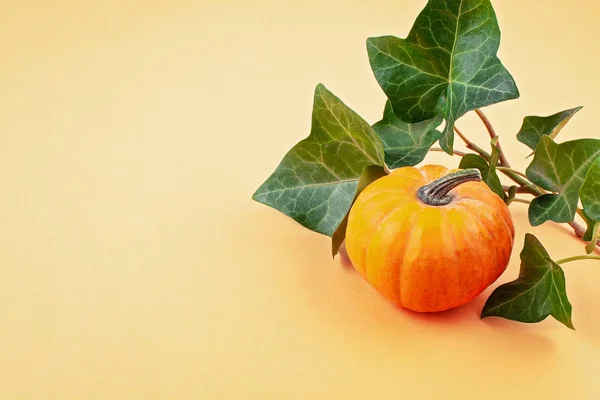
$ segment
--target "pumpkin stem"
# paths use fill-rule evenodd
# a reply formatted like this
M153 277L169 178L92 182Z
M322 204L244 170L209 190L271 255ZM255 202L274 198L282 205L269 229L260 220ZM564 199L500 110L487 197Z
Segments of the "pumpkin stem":
M479 169L471 168L458 171L444 176L418 189L417 195L421 201L428 205L437 206L446 205L450 203L453 197L448 193L454 188L466 182L473 181L481 181L482 179Z

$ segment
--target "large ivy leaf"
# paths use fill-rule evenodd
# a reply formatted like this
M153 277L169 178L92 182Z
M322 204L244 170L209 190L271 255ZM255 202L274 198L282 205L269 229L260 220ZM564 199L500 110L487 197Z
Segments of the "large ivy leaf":
M526 145L534 151L542 136L546 135L553 139L555 139L558 134L570 120L582 107L577 107L571 109L562 111L553 115L544 117L542 116L528 116L524 118L522 125L517 135L517 140Z
M511 75L501 63L496 54L500 44L500 31L493 8L489 0L430 0L417 18L407 38L403 39L392 36L368 38L367 45L371 67L378 82L390 100L395 114L403 121L413 123L431 119L442 113L447 122L440 140L441 147L448 153L452 154L455 121L467 112L476 108L519 97L519 92Z
M389 101L386 104L382 120L372 126L381 139L384 147L385 155L385 161L390 168L397 168L407 166L413 166L421 162L425 157L429 149L440 137L440 132L435 129L442 123L443 117L440 115L429 120L411 124L404 122L395 115Z
M586 175L583 183L579 191L580 198L585 212L588 217L595 221L600 221L600 157L597 157L589 168Z
M385 168L374 165L365 168L359 180L355 195L352 204L354 204L354 202L358 196L368 185L387 174ZM349 210L348 212L340 224L332 235L332 256L335 257L338 253L341 246L345 239L349 214Z
M575 215L579 196L578 194L588 170L592 163L600 154L600 140L592 139L580 139L557 144L548 136L542 136L536 148L533 160L527 169L526 174L531 182L549 191L557 193L541 195L533 199L529 208L529 220L534 227L548 220L561 223L573 221Z
M356 193L358 182L365 168L374 165L384 166L384 154L381 141L369 124L322 85L318 85L315 91L312 119L311 134L292 148L285 156L274 172L258 189L253 196L254 200L277 209L311 230L331 236L348 211Z
M497 137L493 139L491 144L492 150L489 163L481 156L474 154L466 154L460 161L459 168L463 169L470 168L476 168L481 172L482 180L489 186L492 191L498 195L501 199L506 200L504 189L496 171L496 167L501 152L497 146Z
M553 261L537 238L530 234L526 234L524 247L520 255L521 263L519 276L516 280L502 285L495 289L486 302L481 314L481 318L496 316L511 320L529 323L540 322L550 315L569 328L574 329L571 319L572 307L567 297L564 273L560 266Z

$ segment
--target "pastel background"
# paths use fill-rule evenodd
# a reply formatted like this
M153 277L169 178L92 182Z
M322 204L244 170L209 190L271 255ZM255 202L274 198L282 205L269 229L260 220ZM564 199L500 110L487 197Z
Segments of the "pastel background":
M528 226L524 204L511 205L517 231L516 245L508 270L495 285L467 306L439 315L419 315L394 308L377 295L342 258L331 260L328 238L306 230L277 212L249 199L291 146L309 134L313 89L320 81L370 122L379 120L385 100L370 71L365 48L366 37L386 34L405 35L426 0L191 1L169 0L112 0L96 1L2 0L0 20L0 399L432 399L436 398L487 399L599 399L600 382L600 266L592 261L564 265L576 332L550 319L532 326L498 319L479 320L478 314L492 288L517 276L524 233L533 231L556 259L582 253L583 247L568 228L549 223L533 229ZM600 46L600 4L591 0L495 0L503 35L500 57L518 82L522 98L486 109L514 166L524 168L528 151L514 139L524 115L545 115L580 105L585 106L559 138L598 137ZM483 146L489 140L479 121L470 114L457 124ZM458 159L435 153L426 162L457 166Z

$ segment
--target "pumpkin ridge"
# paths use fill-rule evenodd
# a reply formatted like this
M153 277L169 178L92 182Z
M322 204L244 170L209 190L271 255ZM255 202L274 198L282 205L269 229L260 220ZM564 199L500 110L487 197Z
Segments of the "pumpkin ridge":
M478 232L485 233L489 241L493 241L494 237L487 226L477 217L470 213L467 207L464 207L464 203L462 208L465 210L465 215L467 215L469 219L470 223L478 227ZM479 278L489 278L485 275L487 274L487 270L481 267L478 276L478 282L483 280ZM479 257L481 253L479 250L479 246L475 246L475 249L477 249L476 253ZM473 249L469 247L469 251L473 251ZM498 254L496 250L496 257Z
M497 210L493 209L493 211L498 219L502 220L502 225L510 236L512 240L513 244L514 242L514 232L510 227L503 216L498 214ZM508 263L510 259L511 254L509 253L507 263L503 271L499 271L501 272L496 276L490 279L488 286L490 285L499 278L499 277L504 271L508 265ZM512 246L511 248L511 252L512 254ZM501 250L501 248L498 249ZM503 256L503 254L500 255Z
M402 201L402 199L398 202L402 204L396 206L388 212L386 216L381 220L369 239L367 246L365 246L365 253L364 258L363 273L365 278L368 282L373 283L369 280L367 270L368 272L368 267L369 261L368 256L368 252L372 245L374 240L378 237L378 233L379 233L383 225L393 216L399 211L403 209L406 205L407 201Z
M449 236L451 237L452 243L453 256L456 258L460 258L457 248L458 248L456 238L455 232L452 232L451 228L453 225L450 219L449 213L445 212L441 214L443 219L440 223L440 233L443 235L444 231L449 230L452 234L443 236L445 239ZM455 268L457 279L457 286L461 288L461 271L460 264L456 264ZM441 228L443 225L443 229Z
M413 264L416 258L416 257L411 260L407 263L406 256L406 250L404 251L403 257L403 261L402 266L406 267L399 271L400 295L400 300L403 306L407 307L406 306L410 297L409 295L412 294L409 290L406 294L406 292L402 290L403 276L409 272L413 268ZM407 244L406 249L413 248L418 245L423 233L423 229L417 221L411 224L411 226L406 235L407 240ZM419 240L413 238L417 229L419 229ZM419 215L420 216L424 215L421 212ZM405 274L401 273L404 272Z
M410 236L415 225L415 221L419 219L422 214L423 210L421 207L414 207L417 209L412 213L409 218L405 220L404 226L409 226L409 229L405 231L403 230L400 232L403 234L396 235L395 240L398 240L399 238L404 239L404 243L407 242L406 238ZM398 301L402 306L401 289L401 274L403 267L404 262L404 257L409 245L405 244L402 250L402 254L399 258L399 264L395 267L396 274L397 291Z
M494 216L489 220L494 221L499 219L503 221L502 225L508 234L511 235L511 231L508 226L503 216L498 213L494 207L489 206L488 208ZM473 221L479 226L481 230L485 230L489 237L492 242L495 238L495 235L491 232L486 224L482 222L480 218L473 217L469 214ZM488 271L488 275L485 276L487 284L486 287L492 284L496 280L498 279L499 275L496 276L497 272L496 269L492 271ZM498 260L499 260L504 256L502 252L500 247L492 246L495 250L495 254Z
M418 211L412 214L410 218L408 219L407 224L409 226L408 230L401 232L406 244L402 251L402 255L400 258L400 263L397 267L397 276L396 278L398 286L397 293L398 291L398 301L400 305L404 307L404 303L402 300L402 272L404 265L404 260L406 252L409 248L408 241L416 225L416 222L422 214L424 208L418 207Z

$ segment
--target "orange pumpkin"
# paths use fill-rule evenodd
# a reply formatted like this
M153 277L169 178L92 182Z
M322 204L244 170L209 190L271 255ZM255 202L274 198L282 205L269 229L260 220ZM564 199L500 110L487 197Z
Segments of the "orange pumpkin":
M403 167L369 185L357 198L350 211L346 235L346 246L349 257L356 270L380 293L394 304L419 312L438 312L462 305L473 299L497 279L505 270L511 254L514 241L514 228L509 210L505 203L482 182L477 169L452 170L436 165L428 165L421 168Z

